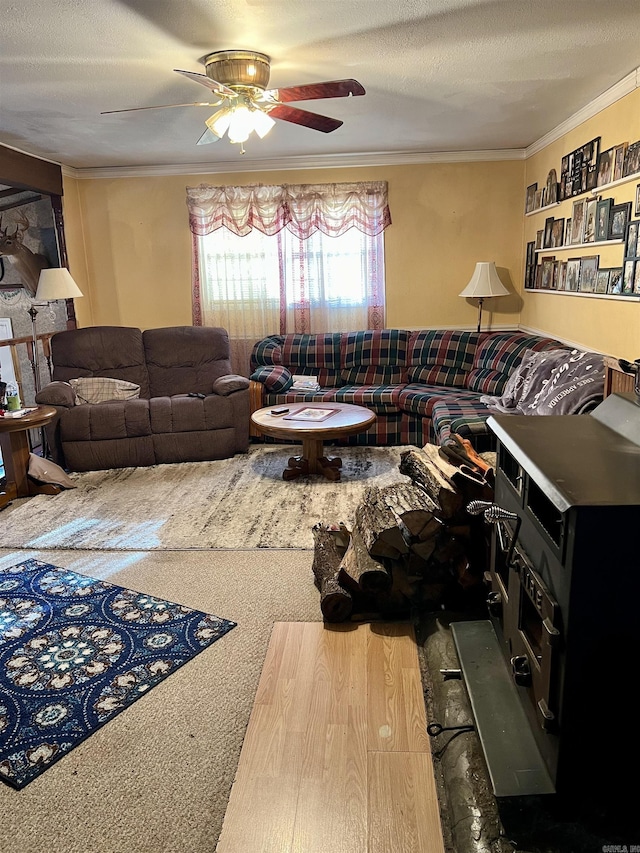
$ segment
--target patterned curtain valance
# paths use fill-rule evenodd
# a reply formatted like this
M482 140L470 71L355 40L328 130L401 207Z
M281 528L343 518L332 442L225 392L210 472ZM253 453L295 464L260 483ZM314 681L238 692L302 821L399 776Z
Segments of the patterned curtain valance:
M378 235L391 223L386 181L327 184L292 185L209 186L204 184L187 190L187 203L191 230L195 235L203 236L223 227L240 236L247 235L254 227L266 235L273 235L286 228L299 238L304 240L319 230L329 236L340 236L352 227L370 236Z

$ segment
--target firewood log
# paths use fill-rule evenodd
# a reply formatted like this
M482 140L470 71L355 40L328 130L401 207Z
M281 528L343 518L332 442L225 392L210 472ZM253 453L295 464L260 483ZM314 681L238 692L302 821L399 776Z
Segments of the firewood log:
M424 491L412 484L404 482L400 482L380 489L381 496L385 504L400 518L412 537L419 536L425 525L431 522L438 507Z
M401 453L401 461L399 467L400 473L410 477L415 484L424 490L427 495L439 506L439 515L446 519L453 517L461 508L463 503L463 497L453 484L442 473L439 467L432 463L428 456L421 451L409 450Z
M348 549L340 563L338 574L338 579L341 585L347 589L356 593L360 591L368 594L372 594L389 591L391 584L391 575L383 563L371 556L364 542L359 525L356 523L352 531Z
M314 546L314 558L312 568L316 585L320 592L320 603L321 611L328 622L341 622L350 618L353 608L353 598L350 592L342 587L338 580L338 572L341 559L341 555L336 543L335 531L331 531L321 524L317 524L313 526Z
M388 557L396 559L402 554L408 553L409 548L410 534L403 522L388 504L384 500L381 490L376 487L370 487L366 491L361 502L356 509L355 517L356 525L360 532L365 546L370 555L376 557Z

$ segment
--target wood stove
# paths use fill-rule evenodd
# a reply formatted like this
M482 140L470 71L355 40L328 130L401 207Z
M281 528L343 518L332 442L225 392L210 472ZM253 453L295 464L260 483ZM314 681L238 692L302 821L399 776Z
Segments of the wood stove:
M516 725L527 738L532 735L552 787L525 789L524 793L554 790L566 800L604 803L626 815L634 813L640 750L632 702L638 675L640 584L640 404L634 396L613 394L590 415L541 417L493 416L487 422L497 438L497 464L488 606L503 664L525 714ZM456 638L465 679L474 666L465 665L465 640ZM481 739L483 702L471 697ZM490 770L496 743L483 743ZM488 740L501 740L495 729Z

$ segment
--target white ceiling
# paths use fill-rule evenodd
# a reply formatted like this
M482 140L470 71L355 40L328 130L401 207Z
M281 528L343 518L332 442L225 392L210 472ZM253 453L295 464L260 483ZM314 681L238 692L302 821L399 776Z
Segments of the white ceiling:
M251 136L245 158L265 163L289 158L386 153L418 153L525 148L640 65L640 0L309 0L14 0L4 0L0 38L0 143L76 168L196 164L243 165L238 146L227 141L195 147L211 108L191 107L103 116L101 110L207 100L207 90L171 70L177 68L204 73L201 58L210 51L234 48L254 49L272 56L270 87L355 77L368 91L364 97L303 102L294 105L344 120L344 125L330 135L280 121L263 141Z

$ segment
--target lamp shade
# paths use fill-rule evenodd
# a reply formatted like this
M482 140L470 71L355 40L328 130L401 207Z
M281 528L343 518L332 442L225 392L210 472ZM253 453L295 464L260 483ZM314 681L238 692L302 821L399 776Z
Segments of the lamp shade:
M35 300L38 301L53 301L63 299L82 297L83 295L69 272L66 268L49 268L41 270Z
M478 262L470 281L459 296L466 297L486 298L494 296L501 296L510 294L508 289L504 286L499 277L496 269L495 262Z

